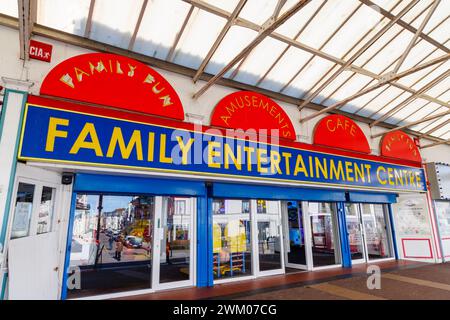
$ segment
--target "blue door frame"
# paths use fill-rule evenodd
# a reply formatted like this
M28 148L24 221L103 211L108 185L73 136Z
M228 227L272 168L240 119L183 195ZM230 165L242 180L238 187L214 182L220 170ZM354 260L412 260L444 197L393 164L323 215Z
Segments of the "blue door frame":
M309 188L295 188L241 184L219 183L209 184L202 182L182 180L175 180L91 174L77 174L75 177L68 229L62 291L62 300L67 298L67 286L71 247L72 232L76 205L76 198L78 193L96 194L100 193L121 195L126 194L171 195L190 196L197 197L197 254L196 286L200 287L214 286L213 268L213 213L212 206L213 198L244 199L258 198L262 199L330 202L336 203L340 245L342 257L342 266L347 269L352 267L350 248L346 224L345 209L345 202L387 203L393 241L395 236L392 220L392 211L390 203L395 202L395 195L366 192L347 192L340 190L328 190ZM395 257L398 258L397 248L394 240L393 242Z

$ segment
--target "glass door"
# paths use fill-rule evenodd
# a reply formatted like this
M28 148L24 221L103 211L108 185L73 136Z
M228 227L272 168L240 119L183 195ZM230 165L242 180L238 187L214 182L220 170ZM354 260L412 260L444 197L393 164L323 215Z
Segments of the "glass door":
M195 265L194 252L195 242L194 227L194 217L196 210L196 202L194 198L176 197L157 197L156 202L155 225L157 231L155 239L154 266L154 285L156 289L163 289L184 286L189 286L194 284Z
M385 206L381 204L360 204L362 221L364 230L367 252L367 261L371 261L380 259L391 258L392 256L392 241L390 236L388 219L385 210Z
M279 201L274 201L258 199L259 200L252 200L255 213L254 211L255 231L256 235L255 239L258 243L254 246L257 248L258 255L257 253L258 274L269 274L282 273L284 270L284 265L283 248L281 234L281 210Z
M351 258L353 263L366 262L366 248L364 238L363 226L359 204L351 203L345 203L345 209L347 232L350 248Z
M444 259L445 261L449 261L450 257L450 201L435 201L435 208L438 226L439 228L439 233L441 240L442 247Z
M304 224L304 216L302 208L302 202L297 201L282 202L282 212L284 231L283 233L284 237L284 242L286 267L306 270L308 269L305 231Z
M308 213L310 232L311 254L312 258L313 268L340 265L341 263L341 256L337 225L337 218L334 204L327 202L308 202Z

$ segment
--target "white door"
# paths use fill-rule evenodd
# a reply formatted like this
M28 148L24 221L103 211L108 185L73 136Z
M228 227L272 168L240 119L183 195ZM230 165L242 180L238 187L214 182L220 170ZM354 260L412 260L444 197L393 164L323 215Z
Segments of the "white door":
M154 238L152 287L156 290L195 285L195 247L196 246L195 229L196 199L184 197L165 197L157 196L155 199L155 233Z
M8 299L58 299L60 286L58 281L59 275L59 260L58 245L59 239L55 225L56 213L60 210L61 188L61 178L59 174L46 170L19 164L17 172L14 190L15 195L12 200L9 227L9 240L7 245L8 269L9 276L8 287Z

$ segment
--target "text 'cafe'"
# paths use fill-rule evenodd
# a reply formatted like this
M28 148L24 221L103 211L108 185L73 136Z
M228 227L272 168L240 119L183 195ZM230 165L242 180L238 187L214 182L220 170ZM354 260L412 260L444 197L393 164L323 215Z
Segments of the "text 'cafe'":
M379 155L373 155L363 132L353 120L341 115L327 115L315 125L312 144L297 142L294 127L282 107L264 95L248 91L235 92L223 98L213 109L208 127L185 122L183 106L176 92L164 78L148 66L125 57L109 54L91 53L70 58L53 68L44 79L39 96L29 96L24 113L19 148L20 172L40 172L42 190L47 190L53 206L68 224L59 231L58 245L64 254L61 261L59 299L148 292L190 286L203 287L225 282L285 273L289 270L315 270L332 267L350 267L357 263L398 258L392 207L398 194L426 192L426 182L419 151L409 136L400 131L390 132L382 138ZM29 192L30 182L17 183L17 195ZM18 226L11 231L11 241L26 237ZM368 222L359 237L354 237L356 228L362 220ZM46 230L50 233L52 226L50 222Z

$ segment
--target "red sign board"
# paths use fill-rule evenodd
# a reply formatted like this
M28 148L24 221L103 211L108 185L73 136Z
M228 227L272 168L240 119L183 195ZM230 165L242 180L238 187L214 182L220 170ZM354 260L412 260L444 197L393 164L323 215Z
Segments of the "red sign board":
M211 117L211 125L224 128L260 131L262 129L267 129L267 135L276 136L294 141L296 138L295 130L288 116L278 104L269 98L261 94L248 91L239 91L231 94L223 98L216 106Z
M108 106L181 120L184 120L184 111L179 97L167 80L149 66L127 57L112 54L98 53L89 53L69 58L53 68L43 81L40 92L43 95L59 97Z
M334 114L322 118L317 124L314 131L314 144L354 151L361 152L368 154L370 153L370 148L366 137L360 127L351 119L342 115Z
M418 148L414 140L410 138L407 134L401 131L394 131L388 133L384 135L381 141L381 155L383 156L417 162L421 162L422 161L420 153Z
M52 45L37 41L33 40L30 40L29 55L30 58L47 62L51 62L52 50Z

